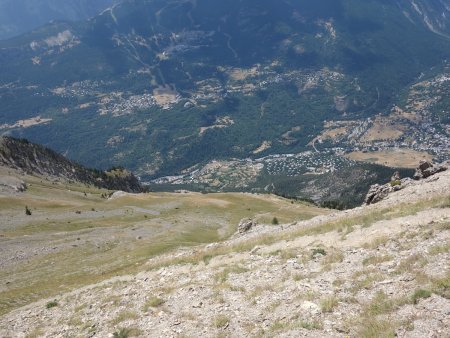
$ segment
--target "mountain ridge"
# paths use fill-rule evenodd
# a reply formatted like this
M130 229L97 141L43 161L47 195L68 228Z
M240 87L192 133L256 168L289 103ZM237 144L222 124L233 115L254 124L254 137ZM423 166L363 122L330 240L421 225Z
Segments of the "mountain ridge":
M97 170L89 169L67 159L63 156L49 149L39 145L30 143L27 139L16 139L9 137L0 137L0 165L9 168L20 170L28 174L39 175L52 178L57 178L70 181L77 181L81 183L111 190L122 190L128 192L141 192L144 190L136 177L131 173L122 168L114 168L108 171L104 172Z
M74 21L86 19L97 14L114 3L116 1L110 0L101 0L91 1L79 0L75 1L33 0L34 1L26 0L2 0L0 3L0 40L14 37L32 30L51 21L65 20Z

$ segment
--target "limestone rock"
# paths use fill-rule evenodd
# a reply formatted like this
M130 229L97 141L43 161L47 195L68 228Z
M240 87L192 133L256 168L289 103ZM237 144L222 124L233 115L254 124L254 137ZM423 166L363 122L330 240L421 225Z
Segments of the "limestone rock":
M257 225L256 224L252 219L245 219L241 220L238 226L238 233L240 233L242 234L247 232Z
M301 304L301 309L306 312L313 315L320 314L321 312L321 311L320 307L316 304L312 302L308 301L306 301Z
M367 205L376 203L380 201L386 197L390 192L394 190L392 186L390 185L383 185L375 184L370 187L369 191L366 196L364 202Z
M4 177L0 177L0 189L3 188L10 191L15 192L23 192L27 190L27 184L23 181L15 177L11 176L2 176Z
M391 181L399 181L401 178L401 176L399 172L397 171L396 171L391 178Z

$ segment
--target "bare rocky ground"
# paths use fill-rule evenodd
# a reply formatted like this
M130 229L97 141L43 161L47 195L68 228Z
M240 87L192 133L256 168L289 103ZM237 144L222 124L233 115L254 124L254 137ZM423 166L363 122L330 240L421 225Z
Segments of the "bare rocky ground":
M412 183L376 204L277 227L257 226L244 235L238 235L226 242L182 250L152 259L146 265L146 270L134 275L119 277L35 303L8 313L0 318L0 337L282 337L448 337L450 330L450 252L450 172L446 171L422 181Z

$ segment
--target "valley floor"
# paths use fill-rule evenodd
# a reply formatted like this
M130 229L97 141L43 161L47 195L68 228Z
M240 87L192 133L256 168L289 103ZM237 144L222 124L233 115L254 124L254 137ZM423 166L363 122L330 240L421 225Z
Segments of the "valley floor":
M152 258L139 266L139 270L127 276L116 277L27 305L4 314L0 320L0 336L7 337L272 337L438 337L445 337L450 331L450 275L449 270L450 252L450 172L447 171L393 193L378 204L335 213L277 226L257 226L245 235L235 235L227 241L181 249Z

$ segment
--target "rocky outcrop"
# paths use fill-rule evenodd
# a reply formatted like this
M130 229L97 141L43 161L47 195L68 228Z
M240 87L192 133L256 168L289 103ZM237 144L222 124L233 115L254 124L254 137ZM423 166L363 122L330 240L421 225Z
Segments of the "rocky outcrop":
M34 144L24 139L17 139L9 137L2 137L0 140L0 165L22 171L28 174L32 174L64 179L70 181L76 181L101 188L112 190L121 190L127 192L138 193L144 190L137 177L123 168L114 168L106 172L87 168L66 158L52 150L37 144Z
M421 161L413 177L416 180L424 179L436 174L440 172L447 171L448 167L444 165L435 165L432 163L428 161Z
M374 204L379 202L385 198L391 193L403 189L411 183L411 178L400 179L399 175L393 174L394 181L393 179L390 183L383 185L376 184L371 186L365 198L364 203L365 205Z
M369 191L366 196L364 202L367 205L376 203L380 201L386 197L391 191L393 191L391 186L375 184L370 187Z
M394 172L394 173L391 178L391 182L401 180L401 175L399 171L398 171Z
M4 190L14 192L21 193L19 192L24 192L27 190L27 186L25 182L15 177L11 176L0 176L0 191Z
M391 193L402 189L408 185L413 181L409 178L401 179L400 172L395 172L391 178L391 182L383 185L377 184L371 186L364 200L364 204L368 205L376 203L384 199ZM415 181L425 179L436 174L447 170L449 168L443 164L439 165L435 165L428 161L421 161L413 177Z
M238 233L243 234L249 231L254 227L256 226L256 222L255 222L251 219L242 219L238 225Z

